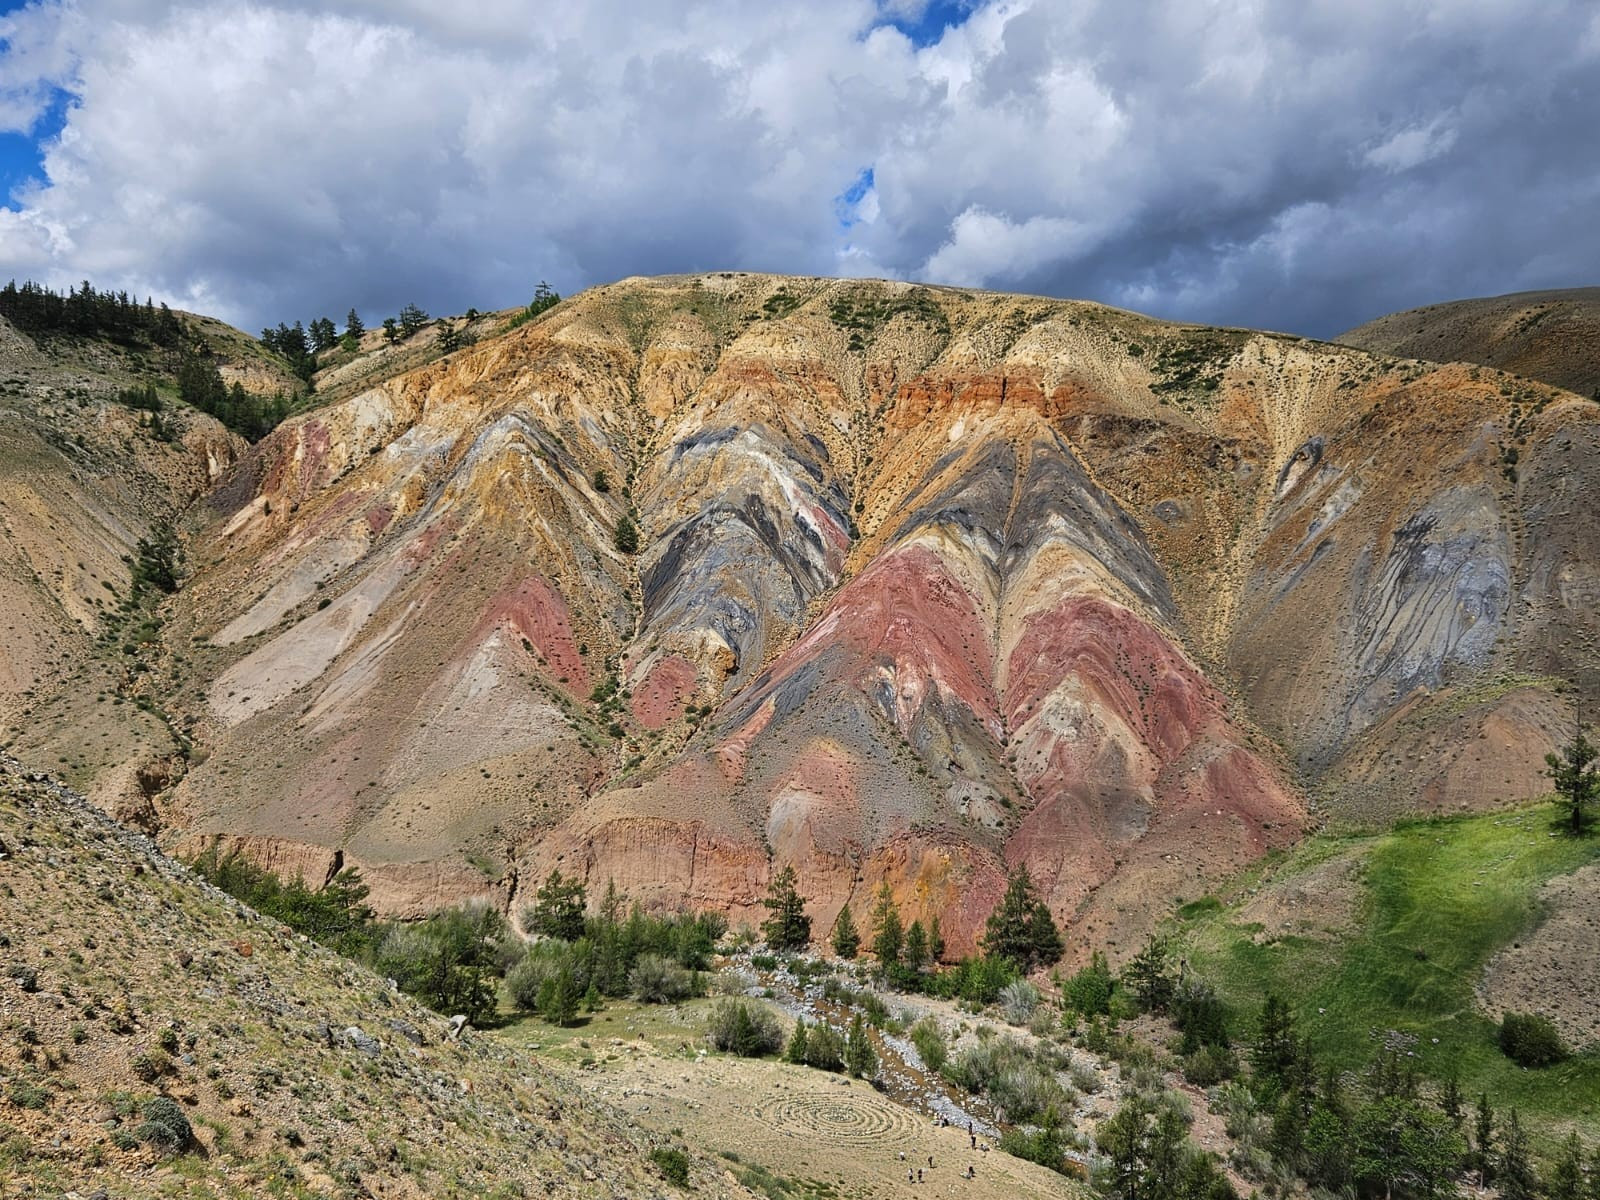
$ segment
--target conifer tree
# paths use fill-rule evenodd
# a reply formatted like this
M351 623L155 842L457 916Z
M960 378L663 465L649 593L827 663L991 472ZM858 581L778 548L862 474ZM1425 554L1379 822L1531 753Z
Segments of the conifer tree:
M807 1028L804 1018L799 1018L796 1022L784 1054L785 1061L797 1065L806 1065L808 1056L808 1043Z
M1590 822L1589 809L1600 797L1600 771L1595 764L1600 752L1589 742L1580 725L1571 744L1564 748L1561 755L1547 754L1545 775L1551 779L1555 790L1568 810L1567 829L1572 836L1582 836Z
M850 1074L867 1079L876 1073L878 1064L877 1055L859 1011L853 1017L847 1033L845 1052L845 1065Z
M983 944L985 952L993 957L1005 959L1020 971L1026 973L1041 965L1049 965L1059 959L1063 946L1059 932L1046 905L1034 895L1032 882L1025 864L1020 866L1008 877L1007 890L987 921Z
M1471 1150L1468 1155L1469 1166L1478 1172L1480 1183L1486 1187L1494 1176L1494 1112L1485 1093L1480 1093L1476 1108Z
M874 930L873 951L881 966L887 968L898 964L901 960L904 932L888 880L880 882L873 914L873 926Z
M903 957L906 966L913 971L919 971L927 965L929 958L927 936L920 921L915 919L905 934Z
M797 891L797 876L791 864L785 867L772 881L767 898L762 902L771 915L762 925L762 931L769 947L779 950L802 950L810 941L811 920L804 912L804 902Z
M832 935L832 945L835 953L838 957L849 960L856 957L860 944L860 935L856 928L848 902L845 903L836 919Z
M1546 1192L1549 1200L1585 1200L1583 1149L1576 1132L1570 1132L1561 1146L1552 1165L1546 1183Z
M566 880L557 869L552 871L536 894L535 903L528 911L526 922L529 932L569 942L575 941L583 936L586 901L586 888L576 876Z
M1512 1109L1507 1115L1500 1137L1499 1153L1495 1166L1496 1181L1503 1200L1532 1200L1539 1190L1531 1159L1528 1135L1522 1127L1518 1110Z

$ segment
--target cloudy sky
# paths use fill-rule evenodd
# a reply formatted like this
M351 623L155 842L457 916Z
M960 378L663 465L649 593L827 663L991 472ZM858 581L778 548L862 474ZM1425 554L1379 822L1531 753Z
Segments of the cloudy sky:
M1593 0L758 0L593 0L572 4L482 0L206 0L0 0L0 275L124 287L250 327L360 308L370 322L413 300L435 314L520 303L542 277L564 292L629 275L724 268L900 278L1095 299L1169 317L1331 335L1380 313L1444 299L1542 287L1600 284L1600 12Z

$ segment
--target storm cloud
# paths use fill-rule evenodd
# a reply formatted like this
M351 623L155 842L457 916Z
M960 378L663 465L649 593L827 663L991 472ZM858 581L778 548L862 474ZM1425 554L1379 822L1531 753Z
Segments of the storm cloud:
M0 18L0 129L39 138L42 168L0 208L0 275L122 287L223 316L248 327L358 308L372 320L413 301L441 313L522 303L541 277L565 291L634 274L723 269L881 276L1095 299L1167 317L1329 335L1386 311L1462 296L1598 282L1600 10L1580 0L1309 0L1294 4L1225 0L1058 0L981 4L812 0L806 5L597 3L145 3L140 0L44 0Z

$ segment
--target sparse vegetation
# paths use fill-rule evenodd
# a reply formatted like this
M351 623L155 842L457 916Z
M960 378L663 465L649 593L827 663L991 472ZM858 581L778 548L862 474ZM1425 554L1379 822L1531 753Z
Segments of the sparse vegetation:
M948 319L930 291L917 287L898 295L892 295L880 287L860 285L840 289L830 302L829 315L834 324L849 333L849 349L860 352L896 317L904 316L945 336L950 332Z

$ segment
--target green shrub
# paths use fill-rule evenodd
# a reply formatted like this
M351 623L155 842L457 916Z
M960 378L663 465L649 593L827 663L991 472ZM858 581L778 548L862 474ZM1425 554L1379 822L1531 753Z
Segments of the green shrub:
M695 993L695 979L692 973L677 963L657 954L647 954L639 957L629 975L630 988L636 999L648 1003L663 1003L683 999Z
M1563 1061L1569 1053L1553 1023L1543 1015L1506 1013L1497 1032L1499 1045L1503 1053L1523 1067L1537 1068L1551 1065Z
M192 1127L179 1105L168 1097L158 1096L146 1102L141 1110L144 1119L135 1132L136 1137L143 1143L166 1153L179 1153L190 1148L194 1141Z
M969 1092L985 1095L1004 1112L1008 1121L1023 1123L1039 1121L1050 1111L1070 1111L1070 1095L1057 1079L1052 1065L1039 1063L1023 1045L1008 1038L991 1037L963 1050L946 1065L945 1076Z
M616 549L622 553L631 555L638 552L640 541L638 527L627 513L619 518L614 531L614 544Z
M1203 1045L1183 1059L1183 1073L1187 1081L1198 1087L1207 1088L1232 1078L1237 1073L1238 1065L1237 1057L1230 1048L1211 1045Z
M944 1038L935 1022L930 1018L924 1017L910 1029L910 1039L923 1063L931 1072L941 1072L948 1061L948 1049Z
M1000 993L999 1002L1003 1014L1008 1023L1015 1025L1027 1024L1040 1003L1040 993L1037 987L1025 979L1018 979L1006 985Z
M1000 1148L1009 1154L1038 1164L1060 1173L1065 1173L1066 1139L1062 1132L1061 1121L1052 1108L1042 1115L1038 1125L1029 1129L1015 1128L1005 1131L1001 1137Z
M190 865L207 881L260 912L346 955L356 956L370 945L378 931L373 911L364 903L369 891L355 868L341 869L323 888L313 890L299 877L286 882L235 853L223 856L212 848Z
M683 1151L676 1148L660 1147L651 1151L650 1158L665 1179L678 1186L687 1186L689 1179L689 1159Z
M1096 950L1089 965L1070 976L1063 988L1063 999L1069 1008L1086 1016L1103 1015L1109 1012L1113 988L1113 981L1105 956Z
M766 1006L737 998L731 998L718 1003L707 1022L707 1037L713 1048L745 1057L760 1057L776 1053L782 1045L782 1033L776 1018Z
M464 1014L474 1022L494 1010L500 946L508 935L507 923L497 910L483 903L471 903L439 912L421 923L392 928L380 945L375 959L378 972L393 978L400 987L443 1015Z
M25 964L13 963L6 968L6 974L17 981L19 987L23 992L32 993L38 991L38 973L35 969Z
M136 1055L131 1061L130 1065L134 1075L143 1082L150 1083L173 1070L173 1060L162 1048L155 1047Z
M845 1038L824 1021L808 1026L802 1018L797 1022L785 1052L785 1060L791 1063L829 1071L839 1071L844 1067L846 1046Z
M16 1080L10 1086L7 1092L7 1097L11 1104L24 1109L37 1110L43 1109L49 1104L50 1094L46 1089L28 1080Z

